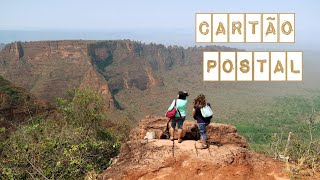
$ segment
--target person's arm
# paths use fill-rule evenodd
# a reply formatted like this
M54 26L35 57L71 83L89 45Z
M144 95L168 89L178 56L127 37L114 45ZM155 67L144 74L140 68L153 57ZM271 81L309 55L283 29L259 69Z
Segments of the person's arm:
M194 108L193 108L192 112L192 116L195 117L196 112Z
M175 102L175 100L173 100L173 101L168 109L168 111L172 110L174 106Z

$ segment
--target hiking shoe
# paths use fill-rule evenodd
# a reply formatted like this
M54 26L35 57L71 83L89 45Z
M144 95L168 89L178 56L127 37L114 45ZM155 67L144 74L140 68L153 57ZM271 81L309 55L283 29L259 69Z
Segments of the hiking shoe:
M198 146L199 149L205 149L209 147L205 144L201 144L199 148Z
M174 137L171 136L170 139L172 141L174 141Z
M178 143L181 143L182 141L182 139L178 139Z

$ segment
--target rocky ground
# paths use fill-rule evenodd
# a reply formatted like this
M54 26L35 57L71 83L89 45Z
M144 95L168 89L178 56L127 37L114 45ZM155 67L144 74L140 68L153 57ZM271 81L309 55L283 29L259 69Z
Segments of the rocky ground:
M198 136L192 136L196 129L193 121L186 121L184 128L186 131L187 138L181 143L173 142L166 139L160 139L165 132L167 119L158 117L147 117L139 122L139 126L131 131L130 140L123 145L120 153L111 166L103 173L98 176L98 179L196 179L219 179L223 180L246 179L289 179L285 172L285 163L273 159L250 151L244 138L237 134L236 128L230 125L213 123L208 126L207 132L210 145L208 149L199 149L199 143L195 140ZM155 132L157 139L147 140L142 139L147 132Z

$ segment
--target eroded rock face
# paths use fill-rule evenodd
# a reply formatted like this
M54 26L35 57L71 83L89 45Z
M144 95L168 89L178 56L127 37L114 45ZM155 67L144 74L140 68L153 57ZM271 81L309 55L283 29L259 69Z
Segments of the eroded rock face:
M0 75L1 75L16 85L25 89L40 99L46 100L54 102L56 97L64 97L67 95L67 91L79 87L80 84L86 73L92 66L90 57L87 54L87 44L80 41L41 41L37 42L19 42L8 44L5 47L0 53Z
M93 69L95 68L90 68L85 74L80 84L80 88L85 88L89 87L100 93L101 93L103 99L104 105L104 110L113 109L115 108L113 97L109 89L108 83L107 82L98 72Z
M151 65L153 61L157 61L157 59L151 58L152 54L143 47L148 46L141 43L129 41L103 41L89 44L88 47L89 54L93 62L108 82L110 89L112 92L130 88L134 87L143 90L150 88L155 86L162 85L162 81L153 73L157 69L153 69Z
M207 140L210 142L219 144L223 145L224 144L231 144L236 145L240 147L248 147L247 141L241 136L237 132L236 128L232 125L216 123L210 123L207 127ZM141 120L136 128L131 131L130 136L130 140L136 140L143 139L145 135L148 131L155 132L157 139L165 138L164 134L165 134L167 127L168 118L158 117L147 116L147 117ZM184 131L184 139L193 140L198 140L200 136L199 135L197 126L195 121L185 120L183 127ZM177 138L177 130L175 136ZM169 122L168 127L171 127Z
M82 84L93 85L89 82L91 76L94 82L100 86L94 85L94 88L104 93L107 108L115 107L116 101L114 98L114 94L124 89L136 88L142 90L153 88L164 84L159 74L163 73L177 66L201 64L202 51L223 50L228 50L228 48L215 46L207 47L192 47L187 49L176 46L172 46L166 47L160 44L147 44L127 40L115 41L75 41L68 40L64 41L48 41L26 42L16 42L8 44L0 51L0 75L13 82L17 85L24 88L39 98L54 102L56 97L66 97L67 91L84 85Z
M90 87L99 92L103 95L105 105L105 109L110 109L114 108L114 100L107 81L105 79L97 70L94 63L92 62L92 58L89 54L88 47L89 42L79 41L41 41L39 42L20 42L8 44L0 53L0 74L12 81L17 85L26 89L39 98L53 102L54 102L56 97L66 97L67 91L76 88Z
M152 56L149 51L144 50L144 45L140 43L129 41L39 41L37 42L17 42L6 45L0 53L0 75L31 92L39 98L54 102L56 97L65 97L68 90L88 85L102 93L105 99L106 109L111 109L115 107L115 101L112 93L127 88L134 87L143 90L156 86L162 85L162 81L154 74L154 69L149 61L158 61L151 58ZM157 49L158 45L153 48Z

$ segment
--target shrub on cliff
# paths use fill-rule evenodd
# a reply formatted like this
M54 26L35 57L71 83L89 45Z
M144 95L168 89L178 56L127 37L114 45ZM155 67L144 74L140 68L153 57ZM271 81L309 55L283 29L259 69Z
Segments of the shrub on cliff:
M29 101L31 97L21 88L16 87L12 85L9 81L0 76L0 94L3 94L9 97L7 99L3 97L0 100L0 109L1 107L2 106L15 106L22 102L23 101ZM6 101L4 100L9 101L5 103L1 101Z
M111 158L117 155L120 147L120 136L113 130L100 127L101 122L106 120L106 116L102 110L102 99L99 94L89 89L83 90L75 90L72 100L62 99L58 99L57 107L58 110L56 118L42 119L36 119L27 125L21 127L6 140L2 144L0 151L0 179L28 179L32 178L47 179L81 179L87 171L100 171L106 168L109 164Z

